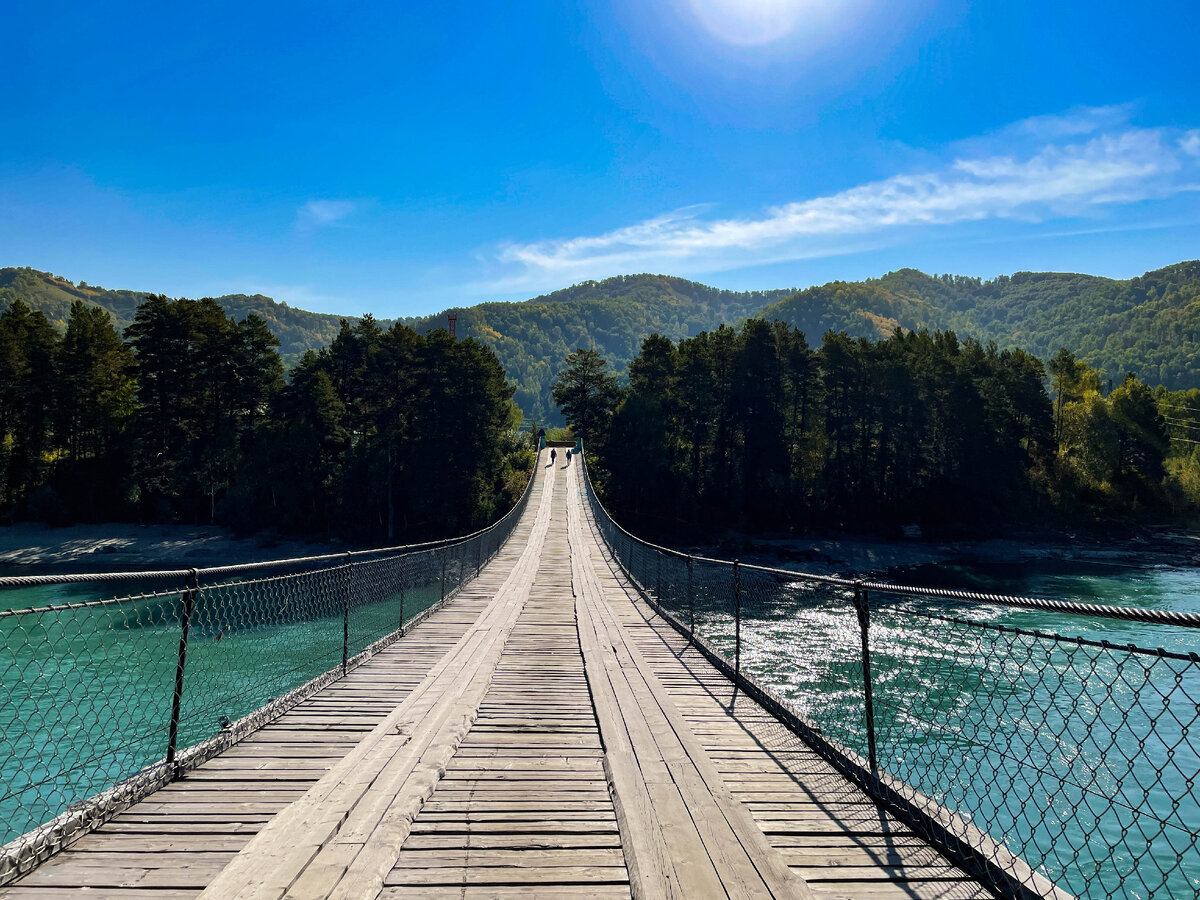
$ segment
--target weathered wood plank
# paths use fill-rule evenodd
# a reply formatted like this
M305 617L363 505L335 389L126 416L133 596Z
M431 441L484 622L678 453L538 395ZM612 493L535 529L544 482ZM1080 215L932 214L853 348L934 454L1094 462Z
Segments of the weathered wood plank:
M664 842L648 845L632 840L627 847L627 861L640 892L656 896L752 896L812 897L803 880L790 870L780 854L772 848L747 811L732 796L636 646L628 639L611 611L592 557L600 553L594 539L585 538L582 501L577 490L568 511L568 530L572 544L572 565L586 660L608 753L616 798L633 831L658 831ZM643 875L657 868L671 875L665 880L655 877L643 883Z
M456 900L501 900L505 898L519 898L523 900L569 900L582 897L604 900L611 898L630 898L630 892L627 884L607 884L590 883L573 885L560 884L545 888L533 885L439 886L421 886L385 887L379 896L381 900Z
M426 869L393 868L387 875L386 886L435 885L533 885L546 888L562 885L583 885L596 884L625 885L629 880L624 866L560 866L525 869L509 865L500 867L472 866L455 869L436 868Z
M198 897L203 888L133 888L129 889L106 887L101 895L97 893L97 889L89 885L70 885L29 887L24 885L19 885L4 890L3 896L12 900L95 900L99 895L108 900L181 900Z
M410 889L451 887L456 896L473 896L476 889L503 891L520 882L523 896L592 895L598 887L615 887L619 896L629 896L624 855L606 782L598 728L585 675L570 586L562 567L540 567L530 597L511 635L473 728L446 769L444 778L415 821L386 883ZM568 552L565 537L560 531L547 537L544 552L560 558ZM553 499L560 518L566 497L561 490ZM596 871L619 881L610 885L596 879Z

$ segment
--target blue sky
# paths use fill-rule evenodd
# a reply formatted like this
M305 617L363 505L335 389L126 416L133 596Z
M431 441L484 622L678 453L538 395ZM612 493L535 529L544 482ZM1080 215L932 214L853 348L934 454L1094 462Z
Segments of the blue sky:
M1083 271L1123 278L1200 254L1200 14L1193 2L890 0L525 0L506 4L150 4L20 4L6 10L6 56L0 90L0 265L29 265L89 283L191 296L262 292L305 308L350 314L411 315L491 299L522 299L581 280L631 272L665 272L735 289L774 288L869 277L903 266L988 277L1019 270Z

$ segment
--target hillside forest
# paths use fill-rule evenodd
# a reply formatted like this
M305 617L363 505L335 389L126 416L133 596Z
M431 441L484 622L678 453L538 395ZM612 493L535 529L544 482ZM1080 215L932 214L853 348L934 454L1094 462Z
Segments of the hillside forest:
M1095 369L1063 349L1046 366L1033 354L957 337L953 332L901 331L876 342L830 330L815 349L801 331L783 323L751 318L739 330L725 327L676 342L657 335L647 338L630 368L630 384L622 389L597 353L582 349L571 355L555 390L568 418L586 442L591 469L614 515L637 533L668 541L707 540L729 526L753 533L798 531L822 527L889 534L913 522L929 533L983 536L1031 523L1103 525L1137 521L1194 520L1200 507L1200 391L1153 389L1132 374L1110 389Z
M503 370L492 351L474 340L452 341L444 330L423 335L397 323L386 329L369 317L341 325L327 347L304 353L286 378L277 338L255 313L236 320L212 300L173 300L152 294L137 306L122 338L106 310L74 300L60 335L45 315L16 298L0 315L0 516L57 523L117 520L230 524L242 529L336 536L369 546L463 534L492 521L510 507L525 485L534 458L515 436L519 415Z
M829 526L885 531L915 521L930 529L999 528L1008 523L1194 519L1200 500L1200 263L1190 261L1125 281L1075 275L1021 273L988 281L903 270L860 283L834 283L798 292L735 293L665 276L628 276L583 284L522 303L485 304L459 312L460 341L451 341L435 317L389 324L370 317L336 321L255 296L191 300L103 289L26 269L0 269L0 519L218 522L375 542L450 534L485 522L512 501L529 463L514 433L523 408L547 425L567 419L587 433L610 497L630 522L663 536L708 532L727 523L765 530ZM582 373L587 377L567 385L560 371ZM598 397L600 412L577 418Z
M1180 390L1200 385L1200 261L1178 263L1126 281L1071 273L1018 273L987 280L904 269L860 282L833 282L803 290L723 291L694 282L658 275L632 275L587 282L526 301L482 304L400 321L422 334L446 326L446 312L456 312L459 336L472 337L493 349L516 389L515 399L527 418L542 423L562 424L551 390L561 361L578 346L598 351L623 384L645 337L654 332L675 341L754 317L785 322L801 330L813 346L830 330L875 341L889 338L897 326L907 330L954 331L960 338L1025 350L1046 361L1063 346L1098 372L1105 390L1133 371L1145 383ZM61 333L74 300L106 308L119 332L132 323L137 307L150 294L101 288L27 268L0 270L0 309L18 298L45 315ZM262 296L232 295L214 300L233 319L257 314L280 341L279 352L286 366L295 365L307 350L328 346L340 330L341 317L296 309Z

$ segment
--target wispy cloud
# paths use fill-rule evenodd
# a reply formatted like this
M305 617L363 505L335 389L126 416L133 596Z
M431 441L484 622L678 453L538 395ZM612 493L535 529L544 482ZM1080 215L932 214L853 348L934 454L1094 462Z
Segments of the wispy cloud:
M1200 157L1200 129L1188 131L1180 140L1180 148L1187 154L1194 157Z
M1023 135L1038 140L1058 140L1126 128L1133 109L1132 105L1123 104L1100 107L1078 107L1060 114L1037 116L1018 121L1001 130L996 137L1018 138Z
M1040 117L1017 123L993 135L956 144L944 162L921 171L903 173L831 194L769 207L757 214L736 218L706 218L704 207L687 207L600 234L507 244L492 254L504 273L500 280L507 285L597 277L622 271L683 269L709 271L836 254L849 238L898 239L906 229L1002 219L1037 222L1078 217L1106 206L1134 203L1196 190L1200 174L1200 131L1132 127L1125 107L1077 110L1060 117Z
M360 205L357 201L347 200L315 199L308 201L297 210L296 225L299 230L312 230L317 228L340 225L349 217L358 210Z

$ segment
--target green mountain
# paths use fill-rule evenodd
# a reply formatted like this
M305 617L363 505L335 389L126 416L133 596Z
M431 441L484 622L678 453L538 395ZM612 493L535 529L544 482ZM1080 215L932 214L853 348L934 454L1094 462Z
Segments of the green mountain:
M749 317L762 307L794 292L790 291L738 292L721 290L679 278L642 274L586 282L526 301L506 303L495 302L443 311L437 315L404 321L419 331L446 326L448 312L456 314L458 336L475 338L492 347L517 387L515 399L529 417L540 423L562 421L551 399L551 386L568 353L579 347L598 350L619 375L624 375L630 361L639 353L643 339L654 332L676 340Z
M1063 346L1117 382L1129 371L1147 383L1182 389L1200 386L1200 260L1165 267L1125 281L1078 274L1023 272L990 280L948 275L931 276L909 268L861 282L835 282L802 291L761 310L761 317L782 320L804 330L813 344L830 328L869 338L886 336L896 329L948 329L1005 347L1016 345L1046 360Z
M1064 346L1117 382L1130 370L1144 381L1177 389L1200 386L1200 261L1182 262L1126 281L1078 274L1023 272L990 280L950 275L930 276L909 268L861 282L835 282L798 291L731 292L674 277L642 274L586 282L523 302L481 304L403 320L420 332L446 326L447 313L456 313L459 336L476 338L494 349L517 388L516 399L528 416L541 423L561 420L550 398L551 385L567 354L578 346L598 350L623 375L645 336L655 332L675 340L752 316L783 320L803 330L813 345L830 329L871 338L890 335L895 328L948 329L1005 347L1018 346L1046 359ZM107 309L120 329L128 324L147 293L105 289L27 268L0 269L0 307L18 296L63 328L71 301L79 298ZM289 361L332 340L343 317L300 310L260 295L229 295L216 301L238 320L251 312L263 317L281 342L281 354Z
M72 301L78 299L107 310L120 332L131 323L137 308L152 292L107 289L82 281L77 285L59 276L25 267L0 269L0 309L19 297L35 309L41 310L57 329L64 330ZM306 350L328 344L338 332L342 316L310 312L294 308L261 295L236 294L215 298L226 312L238 321L253 313L263 318L281 343L280 352L285 361L292 362Z
M600 350L618 373L622 375L646 336L655 332L677 339L751 316L761 307L794 293L790 290L742 293L722 290L677 278L653 275L636 275L586 282L523 302L491 303L401 320L420 332L446 327L448 312L458 314L458 335L477 338L494 349L512 380L518 385L515 399L528 416L541 423L562 421L551 399L551 386L567 354L579 346ZM28 268L0 268L0 309L17 296L46 315L60 331L64 328L71 303L77 298L106 309L123 331L149 292L113 291ZM228 314L239 320L252 312L264 319L281 343L280 352L286 363L294 362L305 350L327 345L336 334L344 317L299 310L261 295L229 295L214 299Z

